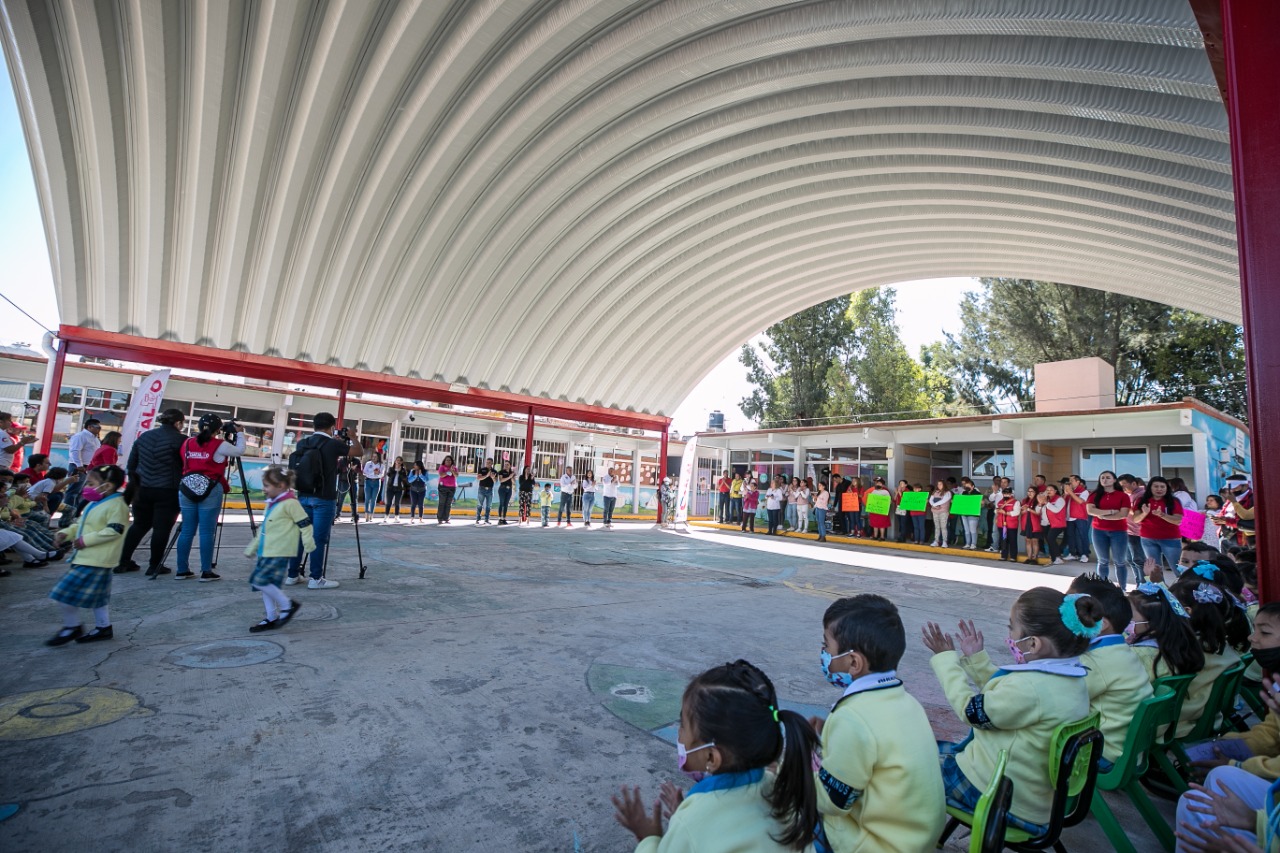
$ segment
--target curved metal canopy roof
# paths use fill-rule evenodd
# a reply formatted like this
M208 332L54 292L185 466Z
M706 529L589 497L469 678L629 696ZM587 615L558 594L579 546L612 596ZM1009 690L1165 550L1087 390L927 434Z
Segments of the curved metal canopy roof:
M1226 115L1188 0L848 0L837 2L647 0L338 0L315 2L3 0L3 39L33 160L63 319L82 326L668 415L709 369L755 332L805 307L858 288L935 276L1008 274L1120 291L1239 321L1240 309Z

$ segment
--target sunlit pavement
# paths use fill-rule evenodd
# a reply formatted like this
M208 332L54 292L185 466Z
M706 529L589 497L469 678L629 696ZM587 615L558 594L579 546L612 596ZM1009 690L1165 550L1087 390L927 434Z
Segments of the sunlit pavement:
M359 580L354 526L337 526L327 575L343 584L336 590L285 589L304 604L293 624L280 631L249 635L246 628L261 617L261 598L248 588L247 523L233 516L225 529L217 584L115 575L112 642L47 649L42 643L58 626L57 608L46 596L60 569L21 570L0 582L5 667L0 676L0 803L18 803L18 813L0 823L0 850L210 850L631 850L631 840L613 820L609 796L622 784L639 784L650 797L663 779L678 778L670 738L687 678L710 666L744 656L771 675L785 704L807 711L827 707L839 694L822 679L818 663L822 611L837 596L872 590L900 604L909 646L899 673L927 709L940 737L961 737L965 729L944 702L918 638L924 622L976 618L999 661L1009 607L1019 591L1041 583L1062 588L1067 576L960 561L707 532L672 534L643 523L619 523L614 530L515 526L361 524L358 534L368 577ZM1157 844L1124 801L1113 801L1139 850L1157 850ZM1090 821L1067 835L1069 850L1109 849Z

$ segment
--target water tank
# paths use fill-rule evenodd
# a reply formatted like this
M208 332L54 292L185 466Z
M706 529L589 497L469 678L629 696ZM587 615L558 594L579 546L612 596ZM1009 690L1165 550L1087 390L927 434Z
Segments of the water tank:
M725 432L725 415L719 410L714 410L709 414L707 428L708 432Z

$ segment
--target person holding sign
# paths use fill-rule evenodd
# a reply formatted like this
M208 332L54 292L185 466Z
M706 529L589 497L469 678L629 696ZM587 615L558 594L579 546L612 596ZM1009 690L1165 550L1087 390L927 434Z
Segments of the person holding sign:
M939 479L936 483L935 488L928 501L934 525L934 536L931 545L941 548L947 546L946 537L947 523L950 513L950 508L953 496L944 480Z
M845 490L840 496L840 511L842 519L845 536L857 536L857 519L861 506L861 493L857 478L850 481L846 478L848 484Z
M873 541L886 541L886 533L891 523L891 513L892 496L881 479L876 478L871 489L866 496L866 501L871 537Z
M965 541L964 550L977 551L979 519L982 513L983 497L982 493L978 491L971 479L965 477L961 479L959 494L954 495L952 503L952 514L958 517Z
M908 511L912 527L912 541L917 544L923 545L926 537L926 513L928 493L922 484L916 483L911 488L900 500L900 506Z

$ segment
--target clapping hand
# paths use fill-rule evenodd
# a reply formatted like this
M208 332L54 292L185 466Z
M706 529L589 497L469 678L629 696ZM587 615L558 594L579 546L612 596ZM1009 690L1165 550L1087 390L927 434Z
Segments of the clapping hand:
M1265 676L1262 680L1263 688L1260 692L1261 699L1271 712L1280 715L1280 680L1273 676Z
M984 638L982 632L977 629L973 620L962 620L959 624L959 648L963 656L970 657L982 651L984 647Z
M943 632L938 624L929 621L922 631L924 645L935 654L947 651L955 651L955 646L952 636Z
M1186 849L1195 851L1244 850L1257 849L1249 846L1241 847L1222 846L1223 839L1235 837L1233 833L1214 831L1229 828L1251 830L1256 826L1256 812L1247 805L1241 797L1225 784L1220 782L1223 794L1193 783L1185 796L1188 811L1198 814L1212 816L1212 820L1198 827L1184 821L1179 825L1177 834Z
M648 837L662 837L662 812L663 804L661 800L656 800L653 805L651 815L646 809L642 801L639 787L634 787L630 791L624 785L618 794L611 798L616 810L615 817L618 823L633 833L638 841L643 840Z
M685 795L685 791L669 780L663 782L660 788L660 792L659 799L663 808L663 814L669 819L683 801Z
M1144 578L1154 583L1160 583L1163 579L1163 570L1159 562L1154 558L1149 557L1144 560L1143 573Z

